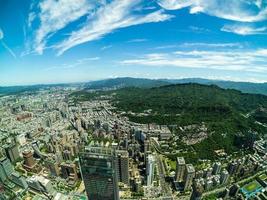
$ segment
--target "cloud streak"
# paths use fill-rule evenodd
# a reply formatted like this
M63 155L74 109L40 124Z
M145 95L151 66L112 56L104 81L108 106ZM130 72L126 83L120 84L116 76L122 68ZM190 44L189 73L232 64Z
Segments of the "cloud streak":
M40 2L38 6L39 8L39 13L37 14L33 12L30 13L28 19L28 26L32 28L34 20L38 18L40 22L40 24L34 36L34 41L33 48L38 54L42 54L46 46L47 40L53 36L56 32L62 29L71 23L77 20L88 13L90 11L94 9L95 4L92 4L94 1L91 1L92 3L89 3L90 1L84 0L45 0Z
M221 28L221 31L233 33L240 35L244 35L242 36L249 35L258 35L267 34L267 26L263 27L256 27L249 25L226 25Z
M136 65L149 66L162 67L167 66L172 67L189 68L212 69L216 70L237 71L241 70L246 72L263 73L267 73L267 63L266 59L267 53L267 49L261 49L254 51L249 50L227 51L175 51L167 53L159 53L147 54L143 56L133 59L129 59L121 61L120 60L120 64L125 65Z
M86 0L44 0L33 7L28 17L28 28L34 29L34 22L39 22L37 29L34 33L33 38L33 43L30 52L34 51L40 55L47 48L47 44L52 37L58 32L63 30L72 23L76 23L76 30L68 33L63 41L59 41L56 45L51 48L55 49L58 53L59 56L69 49L86 42L97 40L108 34L113 32L118 29L141 24L165 21L173 17L173 16L164 13L164 9L152 10L147 10L143 0L109 0L111 1L103 0L94 0L90 1ZM146 10L146 14L142 14L142 10Z
M199 13L203 13L225 19L234 21L243 22L254 22L263 21L267 19L267 1L255 1L233 0L223 0L225 1L219 0L159 0L158 2L160 6L161 6L165 9L170 10L176 10L188 7L190 8L190 13L193 14Z
M3 47L7 50L12 57L16 59L16 55L10 47L9 49L9 46L3 41L4 37L4 33L0 27L0 42Z
M123 1L119 0L115 0L110 3L99 9L93 17L87 21L87 22L80 30L72 32L71 36L65 40L56 47L59 51L58 55L62 54L67 50L82 43L97 40L110 33L118 29L127 27L146 23L159 22L167 20L173 17L167 14L164 14L163 10L156 11L145 15L132 14L131 10L141 2L140 0L134 0L136 1L128 0Z

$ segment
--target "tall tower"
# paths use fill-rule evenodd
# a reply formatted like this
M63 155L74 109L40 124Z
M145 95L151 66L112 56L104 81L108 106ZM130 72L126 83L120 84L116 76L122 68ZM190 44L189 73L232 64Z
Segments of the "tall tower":
M129 156L127 151L122 150L118 150L116 151L117 159L117 169L118 177L119 181L128 185L129 183Z
M185 161L183 157L177 157L176 164L176 180L177 182L181 182L183 181L186 164Z
M117 175L116 160L116 155L115 150L111 148L97 147L86 147L84 152L80 153L79 158L81 171L83 180L85 185L85 189L89 200L119 200L118 179Z
M191 185L192 187L193 180L195 176L195 170L192 164L187 164L186 167L184 178L184 189L185 191L190 189Z
M146 167L147 183L148 186L152 185L154 178L154 174L156 162L155 156L151 154L149 154L147 158Z
M33 154L30 150L26 150L21 154L23 154L24 162L24 164L28 167L33 168L31 167L35 166L36 162L35 164L35 159L33 158Z
M13 163L15 162L20 158L19 153L18 145L14 142L13 143L5 145L4 146L5 152L8 159Z

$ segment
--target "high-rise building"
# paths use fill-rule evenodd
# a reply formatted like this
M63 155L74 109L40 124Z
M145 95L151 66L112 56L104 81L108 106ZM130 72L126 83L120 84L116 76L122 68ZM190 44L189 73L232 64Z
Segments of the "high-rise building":
M85 189L89 200L119 200L118 183L117 171L116 162L116 153L113 148L105 147L86 147L84 151L80 153L79 158L81 171L83 180L85 185Z
M184 176L184 189L185 191L190 189L192 185L194 177L195 177L195 170L192 164L186 164L186 168Z
M9 178L14 171L14 169L9 159L7 158L1 158L0 161L0 181L4 183L4 181L8 180L6 179Z
M33 154L30 150L26 150L21 154L23 154L24 162L24 163L27 167L32 168L36 163L34 157L33 159Z
M146 167L147 183L148 186L152 185L154 180L154 176L155 168L156 160L154 155L150 154L147 156Z
M184 177L185 169L186 166L185 161L183 157L177 157L176 164L176 181L181 182L182 182Z
M122 150L118 150L116 151L117 161L117 169L118 177L119 181L128 185L129 183L129 156L127 151Z
M193 191L191 195L190 200L201 200L202 196L203 191L204 193L204 188L202 184L198 181L196 181L195 183L194 181L193 187Z
M215 175L220 173L221 169L221 163L220 162L216 162L215 164L214 162L212 174Z
M59 163L56 161L52 159L47 159L45 162L45 164L50 173L51 176L59 176L60 174Z
M220 178L220 183L223 184L227 183L229 176L229 174L227 170L223 170L221 173Z
M76 166L73 162L69 161L67 162L61 163L61 170L62 176L63 178L68 180L69 182L69 183L73 184L77 181L78 177L77 173Z
M7 158L13 163L17 161L20 158L19 153L18 145L14 142L9 144L6 144L4 147Z

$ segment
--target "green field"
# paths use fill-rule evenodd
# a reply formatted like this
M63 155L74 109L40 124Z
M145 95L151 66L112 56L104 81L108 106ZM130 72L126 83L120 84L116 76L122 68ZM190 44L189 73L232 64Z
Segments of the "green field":
M244 189L248 192L250 193L255 191L262 186L256 181L254 181L244 186Z
M266 181L267 179L267 175L265 174L263 174L259 176L260 179L264 181Z

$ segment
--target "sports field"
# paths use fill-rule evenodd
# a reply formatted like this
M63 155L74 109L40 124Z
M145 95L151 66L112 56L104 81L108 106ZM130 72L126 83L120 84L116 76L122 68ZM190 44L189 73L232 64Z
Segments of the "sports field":
M255 180L256 181L251 182L247 184L243 187L242 186L241 190L244 194L246 197L247 198L253 197L254 195L262 190L262 187L259 182Z

